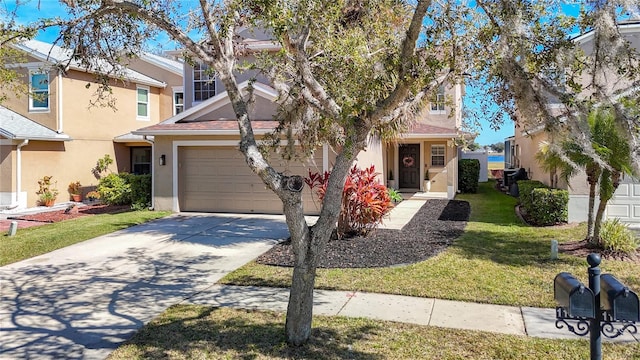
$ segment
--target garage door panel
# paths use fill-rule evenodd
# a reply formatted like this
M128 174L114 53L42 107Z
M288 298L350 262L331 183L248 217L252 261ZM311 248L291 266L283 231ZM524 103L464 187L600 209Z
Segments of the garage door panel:
M262 183L259 177L252 172L247 165L242 154L236 148L214 147L179 147L179 202L181 211L268 213L282 214L282 204L278 197ZM286 165L284 161L279 160L272 162L279 171L285 170L289 174L307 175L310 166L298 163ZM317 209L313 204L310 191L305 187L304 199L305 207L309 213L317 213ZM321 163L320 157L316 162Z
M607 205L607 218L619 218L622 222L629 223L640 223L640 183L629 178L625 178L620 184L614 195Z

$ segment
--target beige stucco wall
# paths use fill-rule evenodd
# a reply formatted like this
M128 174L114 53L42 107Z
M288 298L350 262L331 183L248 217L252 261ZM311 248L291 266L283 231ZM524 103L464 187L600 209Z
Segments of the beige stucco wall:
M159 118L161 122L173 116L173 88L183 86L183 76L170 72L143 60L135 59L127 66L130 68L167 84L165 88L159 90L161 95L159 98Z
M58 113L59 77L52 72L50 76L50 111L42 113L28 112L28 96L8 99L3 105L55 131L59 129L73 140L64 142L42 141L32 141L22 148L22 189L27 195L27 206L37 206L37 181L44 176L53 176L59 191L58 202L68 200L67 185L73 181L79 181L85 186L97 185L98 181L91 172L98 159L108 154L116 161L111 167L112 171L131 171L130 156L129 150L125 145L112 142L115 137L160 121L162 114L172 110L172 104L161 112L162 96L168 97L158 88L150 87L149 120L141 120L137 118L136 83L112 82L112 90L115 101L115 108L100 106L91 106L90 102L95 100L95 92L97 88L93 75L71 70L62 79L62 116ZM14 192L16 188L15 146L3 146L0 168L2 170L0 192Z
M15 191L15 177L11 175L14 173L15 159L14 145L0 145L0 192L11 192ZM5 139L0 138L0 142Z
M358 167L362 169L367 168L373 165L375 169L379 174L377 178L379 182L384 184L385 177L384 172L383 153L384 155L382 144L380 140L375 138L370 138L366 149L362 151L357 155L355 163Z
M515 133L515 162L516 168L524 168L527 172L530 179L540 181L550 186L550 179L548 174L542 170L540 164L536 161L535 156L539 149L539 144L548 139L548 134L543 131L538 131L528 135L518 128Z

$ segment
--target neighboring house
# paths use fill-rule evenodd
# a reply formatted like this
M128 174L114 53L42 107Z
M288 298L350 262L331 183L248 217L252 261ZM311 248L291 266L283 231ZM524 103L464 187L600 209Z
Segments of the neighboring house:
M541 143L545 141L553 141L553 135L540 128L527 128L515 125L515 137L507 139L505 143L509 149L505 153L510 159L511 167L526 169L529 177L534 180L538 180L548 185L551 184L550 174L544 171L539 163L534 159ZM606 218L618 218L623 222L640 227L640 180L625 176L622 181L613 198L609 201L606 212ZM560 183L559 187L569 191L569 211L568 218L569 222L581 222L587 220L589 186L584 171L570 179L570 186ZM635 49L640 49L640 22L635 21L619 25L620 31ZM587 54L593 49L593 33L589 32L575 39ZM558 106L551 100L550 107ZM615 82L619 86L625 86L624 83Z
M70 51L57 46L30 39L14 47L24 52L26 59L22 64L7 64L21 74L31 89L31 95L13 96L0 104L0 209L18 209L36 206L38 202L38 180L46 176L52 176L59 192L57 202L68 201L67 185L73 181L80 181L83 186L97 185L98 181L92 172L98 159L108 155L115 161L109 170L148 174L151 170L151 143L140 136L133 136L130 131L155 123L174 113L173 88L182 86L182 64L176 61L166 60L160 61L159 57L149 55L149 61L145 57L131 65L139 70L125 69L121 78L110 80L115 108L90 104L96 101L95 93L98 86L94 73L88 71L76 61L69 61Z
M282 203L248 167L238 145L240 138L236 118L223 84L217 77L208 75L206 66L197 64L193 67L184 64L184 111L158 124L138 129L134 134L154 137L154 163L159 165L154 172L154 208L161 210L217 212L282 213ZM397 187L407 191L421 191L426 171L432 183L431 191L452 199L457 190L457 148L455 144L461 122L463 86L443 87L438 92L437 98L425 111L419 122L395 144L382 144L379 140L371 139L369 147L356 158L360 167L375 165L383 181L392 171ZM277 124L273 119L277 109L276 99L278 95L266 78L259 76L253 84L255 100L250 110L255 136L259 139L274 129ZM305 163L287 162L275 155L271 158L275 168L286 173L307 176L309 170L316 172L330 171L335 156L327 145L315 152L315 158ZM277 49L264 33L246 30L239 33L249 51ZM307 187L304 196L306 214L319 212L317 201ZM255 73L246 72L238 75L238 84L244 90ZM449 106L455 104L455 111Z

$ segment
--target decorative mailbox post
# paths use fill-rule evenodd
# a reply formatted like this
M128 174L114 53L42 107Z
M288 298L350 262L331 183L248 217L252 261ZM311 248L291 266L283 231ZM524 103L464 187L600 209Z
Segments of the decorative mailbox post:
M586 287L570 273L563 272L558 274L554 280L554 297L558 306L556 308L556 327L561 330L565 325L569 331L580 336L590 335L590 348L591 360L602 360L601 334L609 338L615 338L622 335L626 331L633 334L637 333L636 322L640 322L640 306L637 293L636 294L610 274L601 275L600 263L601 259L598 254L592 253L587 256L589 281L590 286ZM617 329L614 323L621 324Z

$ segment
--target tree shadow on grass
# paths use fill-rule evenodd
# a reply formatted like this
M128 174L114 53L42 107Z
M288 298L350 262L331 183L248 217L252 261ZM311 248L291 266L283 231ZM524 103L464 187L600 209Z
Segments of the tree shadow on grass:
M144 358L167 358L169 354L178 352L186 354L190 357L206 356L206 354L217 354L223 357L230 357L244 359L253 359L263 356L279 358L327 359L382 359L380 355L353 350L351 345L374 334L379 330L378 326L367 324L353 326L345 330L336 330L327 326L314 327L309 341L304 346L292 347L287 345L284 333L284 318L282 314L264 311L242 310L204 306L174 305L165 314L148 324L123 346L120 353L116 352L113 357L119 359L130 355L129 350Z
M512 266L539 266L550 263L550 244L539 240L533 240L529 238L520 236L511 236L507 233L499 233L495 232L466 230L463 236L460 237L452 246L460 251L463 256L469 259L473 259L486 260L500 264ZM572 263L572 261L560 259L553 261L553 264Z

